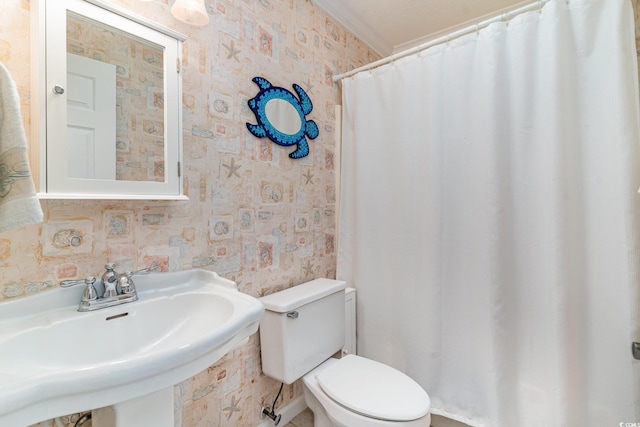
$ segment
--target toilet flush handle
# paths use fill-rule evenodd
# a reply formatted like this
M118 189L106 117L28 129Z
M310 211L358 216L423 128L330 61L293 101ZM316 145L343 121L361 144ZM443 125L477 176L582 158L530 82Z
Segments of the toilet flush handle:
M288 318L295 319L297 319L299 315L300 314L296 311L291 311L286 314Z

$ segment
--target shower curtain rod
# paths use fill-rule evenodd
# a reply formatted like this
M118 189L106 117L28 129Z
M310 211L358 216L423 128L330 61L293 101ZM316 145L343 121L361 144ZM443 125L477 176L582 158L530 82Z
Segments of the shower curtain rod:
M497 22L507 22L517 15L537 9L541 10L544 5L551 0L539 0L529 4L478 23L453 32L449 34L424 43L414 47L352 70L335 76L332 81L337 82L341 80L352 76L360 72L370 70L392 62L396 60L422 51L426 49L443 43L447 43L452 40L479 30Z

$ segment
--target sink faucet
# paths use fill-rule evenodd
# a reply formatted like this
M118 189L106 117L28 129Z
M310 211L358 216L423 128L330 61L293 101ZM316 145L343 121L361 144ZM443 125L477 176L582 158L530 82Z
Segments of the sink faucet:
M115 272L115 265L111 263L105 265L105 272L103 273L101 281L105 289L103 295L99 296L95 287L96 277L90 276L83 280L66 280L61 283L61 287L68 287L83 284L85 287L78 311L83 312L96 310L126 303L136 301L138 298L137 292L132 277L137 274L147 274L153 271L159 270L159 266L154 262L151 267L131 272L119 273Z

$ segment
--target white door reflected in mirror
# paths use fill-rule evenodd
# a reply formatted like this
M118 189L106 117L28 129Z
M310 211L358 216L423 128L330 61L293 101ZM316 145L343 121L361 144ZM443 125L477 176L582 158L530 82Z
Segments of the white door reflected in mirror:
M116 180L116 69L114 65L67 53L67 105L68 167L68 176L73 178Z

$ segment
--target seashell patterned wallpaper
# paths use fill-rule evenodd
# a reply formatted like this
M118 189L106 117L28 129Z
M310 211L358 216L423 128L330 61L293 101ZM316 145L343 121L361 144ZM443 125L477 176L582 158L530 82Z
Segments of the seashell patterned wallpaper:
M176 21L169 13L170 0L110 0L116 4L189 36L183 49L184 159L184 187L190 201L102 201L42 200L45 223L0 234L0 302L51 290L62 280L100 274L106 262L115 262L121 270L140 269L156 261L164 272L200 268L211 270L237 282L241 291L257 297L319 277L336 277L336 107L340 102L340 88L332 82L333 75L378 59L374 52L308 0L206 0L211 23L200 29ZM250 342L200 374L176 386L176 426L258 426L260 407L274 398L279 385L261 373L258 336L253 336ZM245 102L256 94L255 76L264 76L275 85L289 88L296 82L309 94L315 106L309 117L321 128L319 137L310 142L310 155L298 161L287 157L292 148L277 147L267 139L257 139L248 132L244 123L255 119ZM26 133L30 137L30 0L3 0L0 4L0 61L7 66L18 86ZM298 384L284 388L284 404L302 392ZM63 421L72 426L78 418L78 414L63 417ZM68 351L62 342L55 351Z
M205 0L211 20L209 26L197 29L178 22L169 13L170 0L110 0L117 4L190 36L184 45L183 75L185 191L191 200L182 202L138 201L42 201L45 223L0 234L0 301L21 298L57 287L60 280L99 274L106 261L116 262L121 269L144 268L156 260L164 272L204 267L236 281L241 291L257 297L319 277L335 277L336 211L336 107L340 102L340 89L332 83L332 75L377 60L377 55L308 0ZM259 425L258 410L273 399L279 385L261 374L259 341L257 337L207 370L175 387L176 427L228 426L246 427ZM243 123L255 121L245 102L257 93L251 79L259 74L276 85L290 88L292 83L299 83L311 97L315 108L309 117L318 123L321 135L311 142L311 155L295 162L287 157L289 150L250 135ZM30 130L30 73L29 0L1 0L0 5L0 61L6 65L18 85L27 136ZM302 393L299 384L285 387L284 404ZM638 39L640 43L639 0L633 0ZM78 413L62 418L70 427L78 420ZM62 343L55 351L67 351Z

